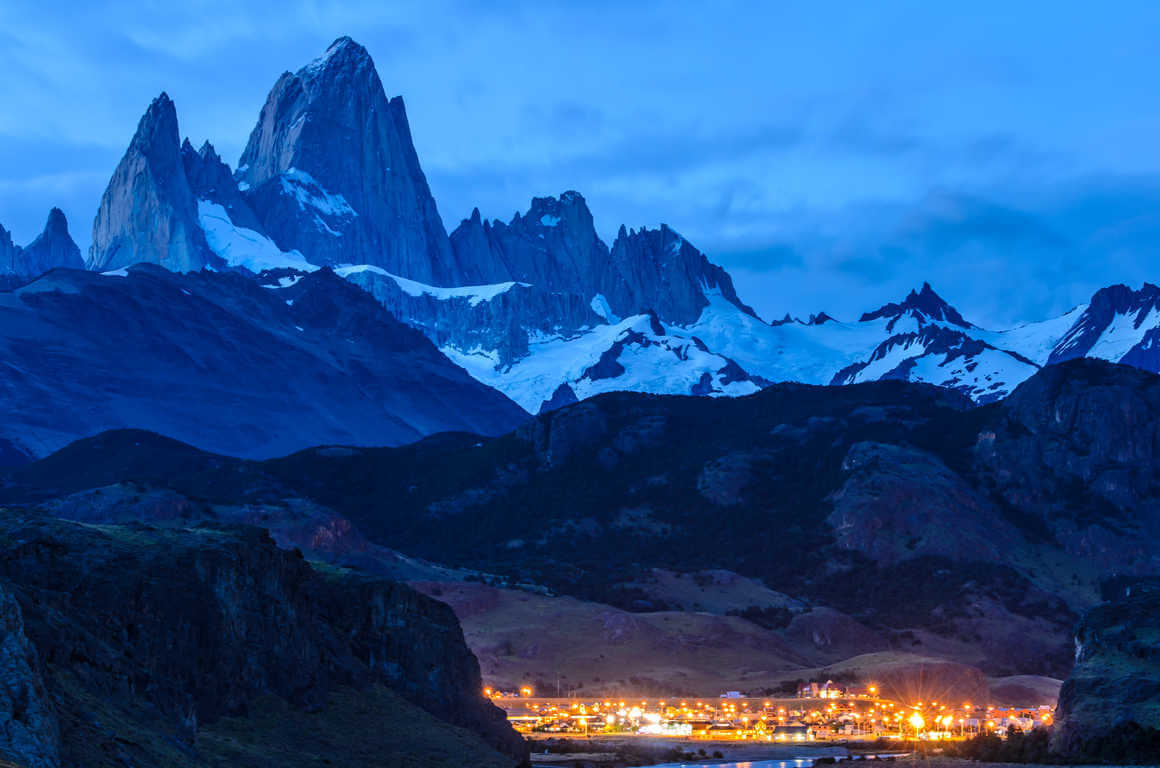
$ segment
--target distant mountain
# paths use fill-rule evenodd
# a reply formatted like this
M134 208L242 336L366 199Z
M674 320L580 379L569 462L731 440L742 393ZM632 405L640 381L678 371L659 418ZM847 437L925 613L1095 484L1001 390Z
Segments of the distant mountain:
M79 249L71 237L66 217L60 209L54 207L49 213L44 230L29 244L23 248L14 244L10 234L0 225L0 276L36 277L54 268L82 269L84 265Z
M291 287L275 292L240 274L172 273L147 264L102 274L60 269L0 296L0 358L0 407L5 415L0 439L31 455L43 455L78 438L112 428L130 426L151 429L205 448L237 456L270 457L320 443L396 444L448 429L499 435L517 426L526 415L506 397L476 382L448 360L422 335L397 321L365 292L325 270L302 277Z
M164 93L150 106L101 200L88 265L99 272L145 261L176 271L236 270L255 276L270 290L280 291L324 265L361 288L399 320L418 330L480 382L500 390L529 412L608 391L725 396L746 395L774 381L840 385L890 379L930 383L958 391L980 404L1001 399L1041 367L1079 357L1095 357L1159 372L1160 288L1111 286L1065 316L1008 330L989 330L968 320L929 285L845 323L821 311L803 322L789 317L767 323L742 301L729 274L670 226L619 230L610 247L602 240L584 197L575 191L532 199L528 210L505 221L485 218L476 208L448 237L415 152L402 100L388 97L367 51L349 38L339 38L317 61L278 78L234 172L207 141L198 149L180 140L175 106ZM33 249L40 267L71 262L66 240L53 236L62 245ZM0 230L0 262L15 265L21 250Z

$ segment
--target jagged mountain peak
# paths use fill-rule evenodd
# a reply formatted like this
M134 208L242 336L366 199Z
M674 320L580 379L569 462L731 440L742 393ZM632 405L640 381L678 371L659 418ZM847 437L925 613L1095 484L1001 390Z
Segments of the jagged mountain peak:
M445 286L463 284L464 275L457 269L448 237L415 150L402 99L388 98L367 50L349 38L340 38L319 58L292 74L284 74L272 88L241 157L237 178L265 231L282 251L298 250L315 265L369 264L426 284Z
M1093 294L1089 307L1101 308L1105 307L1110 309L1123 311L1160 297L1160 287L1150 283L1144 282L1140 289L1136 290L1125 284L1114 284L1100 289Z
M935 291L927 281L918 291L912 289L902 303L891 302L872 312L863 314L861 318L863 322L889 317L891 324L901 316L908 313L917 317L921 323L923 319L952 324L964 328L974 327L963 318L961 314Z
M1145 282L1138 291L1120 283L1105 287L1094 293L1089 304L1074 324L1055 346L1047 362L1053 364L1085 356L1092 356L1154 370L1160 367L1160 287Z
M208 264L220 264L221 260L210 250L198 220L197 201L186 177L175 105L163 91L149 106L139 123L135 134L109 182L93 225L93 235L88 264L90 268L104 271L143 262L159 264L175 271L199 270Z
M69 233L67 218L61 209L55 207L50 210L43 231L27 246L22 248L14 244L10 234L0 225L0 274L10 274L28 277L35 277L55 268L84 269L84 262L79 249Z
M621 228L611 250L609 271L603 276L600 293L607 299L612 310L621 317L637 314L651 308L666 322L685 325L696 322L710 302L710 296L717 295L743 312L756 317L752 309L739 300L728 272L713 263L678 232L666 224L661 224L656 230L643 227L638 230Z
M56 206L50 209L42 235L63 235L67 236L69 234L67 218L62 210Z
M154 152L160 157L167 155L170 148L179 149L180 143L176 106L165 91L153 100L140 120L131 144L144 152Z
M212 144L206 139L198 151L199 156L204 160L215 162L223 162Z
M595 232L592 215L583 196L574 191L567 191L556 197L534 197L527 213L522 216L517 212L511 224L522 221L534 227L555 227L563 221L567 226Z
M373 61L367 49L348 36L342 36L334 41L321 56L299 70L298 74L312 76L327 72L346 71L368 68L373 71L374 67Z

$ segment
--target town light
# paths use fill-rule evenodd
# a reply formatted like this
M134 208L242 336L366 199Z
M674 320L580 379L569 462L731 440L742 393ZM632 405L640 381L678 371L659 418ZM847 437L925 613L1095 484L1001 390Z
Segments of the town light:
M914 728L916 732L921 732L925 725L925 720L919 712L914 712L909 719L909 723Z

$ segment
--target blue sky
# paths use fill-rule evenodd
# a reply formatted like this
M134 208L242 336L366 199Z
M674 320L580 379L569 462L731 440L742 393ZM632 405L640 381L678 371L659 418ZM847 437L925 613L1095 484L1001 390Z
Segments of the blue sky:
M368 47L389 93L405 97L418 152L449 230L477 204L486 216L508 218L533 197L575 188L587 197L602 235L610 240L619 226L670 224L733 273L742 296L767 317L819 311L853 317L928 280L976 323L999 326L1061 313L1109 282L1160 281L1160 100L1155 98L1160 3L661 2L411 3L406 4L299 2L86 3L49 15L34 1L5 0L0 9L0 221L21 243L33 239L52 204L62 206L83 249L101 192L149 100L165 89L176 102L183 132L197 144L208 138L233 165L270 87L280 72L299 68L344 33Z

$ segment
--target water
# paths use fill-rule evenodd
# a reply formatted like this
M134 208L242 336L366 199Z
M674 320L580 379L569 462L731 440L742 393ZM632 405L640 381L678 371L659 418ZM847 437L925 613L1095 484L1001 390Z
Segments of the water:
M718 760L705 762L692 762L670 763L652 766L651 768L807 768L813 764L813 758L797 758L795 759L772 759L730 762L723 762Z

